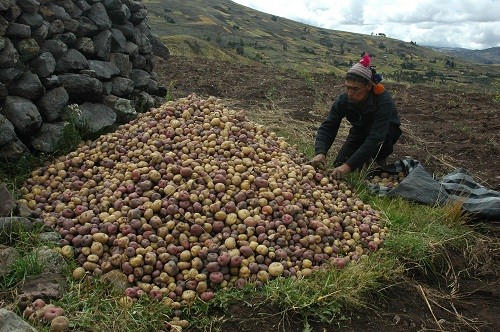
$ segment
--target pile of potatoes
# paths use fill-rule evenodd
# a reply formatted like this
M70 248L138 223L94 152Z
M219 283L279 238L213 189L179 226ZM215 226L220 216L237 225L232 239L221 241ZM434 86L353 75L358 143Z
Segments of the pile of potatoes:
M406 173L401 171L402 172L394 173L382 172L379 174L368 177L367 181L373 184L385 187L389 189L392 189L399 185L399 183L405 179L406 175Z
M59 232L62 238L60 251L67 257L74 257L82 265L73 271L76 279L88 274L98 276L113 270L119 270L125 274L131 286L125 291L125 301L147 294L173 306L201 299L206 301L213 298L215 290L226 287L243 287L248 281L260 284L277 277L303 278L326 263L342 269L348 261L357 261L376 251L383 242L388 229L381 226L379 213L363 202L343 183L330 178L305 163L305 157L281 138L261 125L248 121L242 113L226 109L220 100L213 97L203 99L194 94L145 113L130 122L44 167L35 171L22 189L23 200L46 224Z

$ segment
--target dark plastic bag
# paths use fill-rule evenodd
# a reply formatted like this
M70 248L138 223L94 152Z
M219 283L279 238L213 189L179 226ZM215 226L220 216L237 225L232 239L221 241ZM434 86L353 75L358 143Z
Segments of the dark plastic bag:
M378 167L368 174L368 178L381 174L385 172L392 174L403 172L406 176L398 185L393 188L383 186L378 184L369 183L370 190L377 195L391 197L401 197L408 200L429 205L443 205L449 202L461 201L463 210L469 213L474 217L480 219L487 219L500 220L500 192L489 189L476 182L464 169L460 168L444 176L438 181L429 173L425 169L418 160L408 159L404 159L382 167Z

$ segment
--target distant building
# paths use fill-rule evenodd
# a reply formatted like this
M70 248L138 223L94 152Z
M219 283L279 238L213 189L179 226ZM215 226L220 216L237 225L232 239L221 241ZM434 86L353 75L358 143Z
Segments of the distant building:
M377 33L377 35L381 36L386 37L386 34L384 33Z

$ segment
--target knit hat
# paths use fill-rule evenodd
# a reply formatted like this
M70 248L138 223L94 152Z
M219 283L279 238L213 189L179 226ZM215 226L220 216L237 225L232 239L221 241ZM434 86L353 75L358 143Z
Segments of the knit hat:
M368 80L368 81L372 81L372 71L370 67L371 58L370 58L368 54L365 54L359 62L355 64L349 69L347 73L350 74L354 74L358 76L362 77Z

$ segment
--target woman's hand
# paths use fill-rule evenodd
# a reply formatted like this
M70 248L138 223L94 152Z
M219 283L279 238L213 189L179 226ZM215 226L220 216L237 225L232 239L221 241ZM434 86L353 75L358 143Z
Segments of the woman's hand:
M317 169L321 169L324 170L326 166L326 155L324 154L319 154L315 156L307 163Z
M344 178L346 174L350 172L351 171L351 167L345 163L340 166L335 168L332 173L332 177L339 180Z

